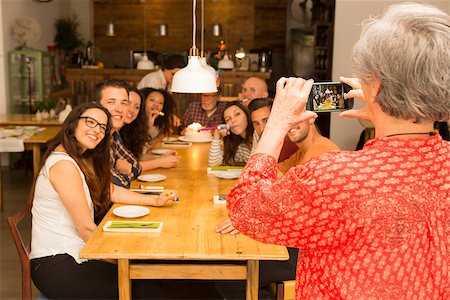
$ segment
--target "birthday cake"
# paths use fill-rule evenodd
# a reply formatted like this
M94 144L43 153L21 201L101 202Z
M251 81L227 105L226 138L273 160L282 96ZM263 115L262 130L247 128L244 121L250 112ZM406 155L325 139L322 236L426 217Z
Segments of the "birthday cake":
M188 125L186 129L186 134L185 136L187 140L192 141L206 141L210 140L212 136L210 131L199 131L199 130L204 127L199 123L193 123L189 125Z

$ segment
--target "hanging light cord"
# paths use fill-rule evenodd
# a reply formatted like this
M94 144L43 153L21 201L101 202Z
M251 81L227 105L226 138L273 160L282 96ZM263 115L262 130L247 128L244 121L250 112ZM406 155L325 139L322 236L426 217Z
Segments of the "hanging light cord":
M146 1L144 1L144 53L146 56L146 44L147 34L147 30L146 13Z
M196 9L196 0L194 0L193 3L193 48L196 48L195 40L196 34L196 13L195 15Z
M203 57L204 55L204 0L202 0L201 17L201 49L200 56Z

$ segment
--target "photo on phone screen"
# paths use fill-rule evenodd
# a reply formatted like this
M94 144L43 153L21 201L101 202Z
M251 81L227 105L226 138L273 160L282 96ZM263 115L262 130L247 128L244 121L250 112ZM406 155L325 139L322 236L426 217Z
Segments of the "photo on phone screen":
M351 90L351 87L346 84L339 82L321 82L319 83L314 83L310 94L308 104L309 110L316 112L328 112L348 110L353 108L354 100L353 98L345 99L344 94Z

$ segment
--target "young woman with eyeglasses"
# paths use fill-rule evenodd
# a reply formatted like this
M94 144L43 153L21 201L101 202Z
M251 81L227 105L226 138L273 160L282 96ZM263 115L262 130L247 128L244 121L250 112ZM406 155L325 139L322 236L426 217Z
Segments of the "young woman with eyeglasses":
M74 108L63 124L58 134L49 142L49 146L42 159L40 171L34 184L34 195L32 205L32 217L31 264L32 276L35 286L47 297L53 299L65 298L76 299L112 299L118 297L117 278L117 265L108 262L93 260L83 260L79 258L79 252L97 227L93 218L105 215L111 204L110 197L111 179L109 149L111 124L109 112L97 103L86 103ZM152 296L159 289L152 283L146 282L145 290L152 286ZM136 287L137 296L142 293L143 287Z

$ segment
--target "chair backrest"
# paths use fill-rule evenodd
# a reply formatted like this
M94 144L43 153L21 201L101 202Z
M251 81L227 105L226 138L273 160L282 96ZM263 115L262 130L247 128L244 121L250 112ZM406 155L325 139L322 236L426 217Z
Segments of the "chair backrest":
M296 281L294 280L287 280L282 282L272 283L270 286L270 290L275 300L294 300L295 298L295 285Z
M7 218L8 225L20 258L22 273L22 299L32 299L31 269L30 266L30 243L24 243L24 241L19 230L18 225L24 218L26 216L31 214L31 203L30 201L13 215Z

